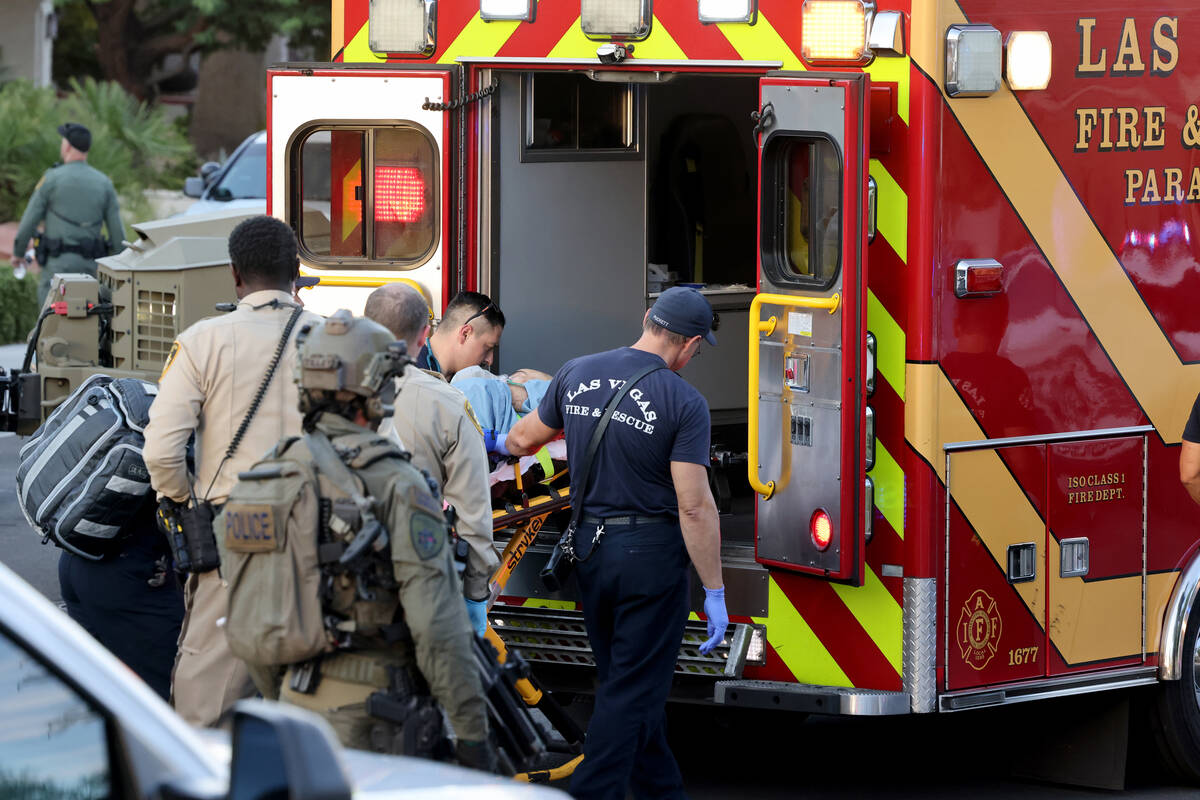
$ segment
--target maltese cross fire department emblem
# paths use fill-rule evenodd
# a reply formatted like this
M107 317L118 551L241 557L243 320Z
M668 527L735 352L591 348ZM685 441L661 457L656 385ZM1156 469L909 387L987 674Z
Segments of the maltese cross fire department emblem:
M998 611L996 601L980 588L970 596L962 608L957 626L957 639L963 660L976 670L982 670L990 661L995 654L1002 630L1002 621Z

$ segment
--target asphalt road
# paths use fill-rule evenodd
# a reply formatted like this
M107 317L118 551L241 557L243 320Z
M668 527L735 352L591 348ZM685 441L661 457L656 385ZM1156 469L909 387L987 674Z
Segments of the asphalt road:
M692 798L846 798L866 796L889 798L971 798L975 800L1020 796L1030 798L1196 798L1197 789L1179 785L1142 757L1122 792L1071 787L1021 776L1035 771L1038 754L1052 753L1050 762L1092 762L1081 771L1095 778L1109 771L1116 755L1106 750L1055 746L1068 740L1061 727L1066 724L1089 725L1089 714L1123 697L1114 693L1049 704L1031 704L1004 709L932 716L867 719L807 717L775 711L761 712L700 706L673 706L669 712L669 735ZM20 440L11 434L0 434L0 559L50 599L59 601L57 574L58 551L31 531L17 506L14 479ZM0 347L0 364L10 364L20 348ZM1136 749L1142 734L1130 743Z

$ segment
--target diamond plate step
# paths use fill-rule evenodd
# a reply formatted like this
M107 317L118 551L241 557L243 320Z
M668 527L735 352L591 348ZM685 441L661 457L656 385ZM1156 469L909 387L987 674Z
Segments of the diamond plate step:
M588 641L582 612L578 611L500 605L496 603L489 612L489 619L493 628L509 648L517 649L528 662L595 667L594 658ZM728 679L740 677L746 662L754 629L752 625L740 623L730 624L723 642L708 655L701 655L698 648L708 639L705 622L688 620L675 668L676 674Z

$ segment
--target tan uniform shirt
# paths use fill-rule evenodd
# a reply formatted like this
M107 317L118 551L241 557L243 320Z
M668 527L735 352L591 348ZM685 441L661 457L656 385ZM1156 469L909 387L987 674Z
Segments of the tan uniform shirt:
M320 321L319 315L303 311L256 413L234 455L221 467L225 452L255 397L293 308L291 295L281 291L258 291L244 297L233 312L197 322L178 336L159 383L159 394L151 406L143 453L153 488L161 495L182 503L190 494L185 452L189 438L195 431L196 497L221 504L236 481L238 472L248 469L282 438L300 434L302 418L298 408L298 391L293 380L296 333L307 323ZM275 299L288 305L263 306Z
M500 562L493 542L488 460L482 435L465 396L440 375L409 367L397 381L394 417L384 420L378 430L412 453L412 463L431 474L441 485L445 500L455 507L458 516L457 531L470 547L464 581L464 594L472 600L483 600L489 595L488 581Z

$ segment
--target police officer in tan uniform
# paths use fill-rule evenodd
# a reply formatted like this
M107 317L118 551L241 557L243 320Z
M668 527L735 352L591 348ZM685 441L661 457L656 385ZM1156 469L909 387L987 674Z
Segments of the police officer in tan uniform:
M268 474L236 487L224 512L225 529L250 530L237 519L253 518L272 497L293 508L285 492L297 490L288 464L310 464L326 483L320 494L331 502L330 520L319 533L322 549L344 547L339 558L322 561L321 615L336 646L327 645L319 657L286 667L279 699L322 713L347 747L438 758L443 735L442 710L448 715L457 740L456 757L464 765L490 770L496 763L489 737L486 702L476 664L467 614L456 599L461 593L439 501L425 477L411 465L402 450L372 430L386 413L377 396L402 364L392 334L384 327L341 310L310 330L302 330L295 375L304 414L304 438L283 441L255 468ZM285 584L267 571L250 584L252 570L230 552L235 599L261 597L263 591ZM280 626L265 616L259 623L263 636L241 628L262 606L258 604L231 624L230 636L249 651ZM293 547L293 557L276 560L275 569L303 569L296 530L289 528L286 547ZM373 528L364 518L368 507L378 529L356 549L355 542ZM259 546L243 547L225 537L228 549L253 553ZM339 493L360 492L350 507L339 500Z
M301 422L297 390L289 374L295 351L295 332L306 323L320 321L320 316L301 310L274 376L265 391L236 451L226 459L226 452L237 429L249 411L295 307L293 282L298 268L297 245L292 231L281 221L261 215L241 222L229 236L229 250L238 303L232 312L197 322L179 335L165 365L146 431L144 458L157 495L185 505L191 496L220 507L240 473L251 466L282 437L300 434ZM236 700L253 694L254 688L244 664L231 655L221 626L227 607L224 584L217 569L189 576L186 587L186 613L171 681L174 708L190 723L205 726L216 724ZM195 485L189 478L186 447L195 434Z
M441 486L445 500L456 508L458 534L470 547L464 579L464 593L469 614L476 632L482 635L486 624L486 608L489 597L489 578L500 563L493 543L488 463L483 436L464 394L449 384L439 373L410 368L397 381L393 416L383 421L380 430L412 453L413 463L433 476ZM418 353L426 343L429 330L429 309L421 295L409 285L397 283L380 287L368 297L364 314L385 327L398 339L406 342L410 353Z

